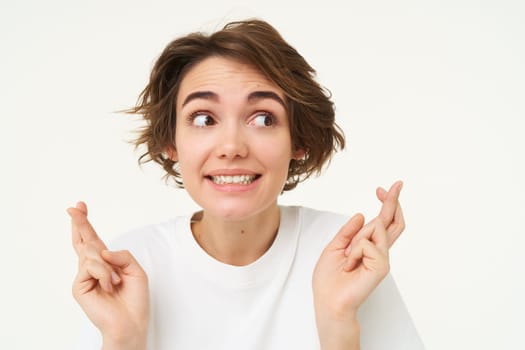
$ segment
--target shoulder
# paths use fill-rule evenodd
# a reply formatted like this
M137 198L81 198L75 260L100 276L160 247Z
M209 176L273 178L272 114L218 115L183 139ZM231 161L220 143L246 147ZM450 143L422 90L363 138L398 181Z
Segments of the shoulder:
M308 226L311 225L321 225L330 227L335 226L339 227L343 224L348 220L348 216L338 213L311 208L305 207L297 207L300 212L300 215L302 223Z
M297 219L297 223L300 233L301 239L311 239L320 240L327 243L339 230L346 222L349 218L349 216L338 213L299 206L291 206L289 207L282 207L284 213L294 213Z
M185 222L189 222L189 218L181 216L163 222L141 226L132 230L125 232L109 243L110 249L117 250L129 250L138 261L144 263L144 260L157 260L168 255L169 253L174 251L173 246L177 244L177 240L178 236L182 235L182 228Z
M349 217L348 215L322 210L298 206L292 206L288 207L283 207L283 210L294 212L297 218L297 222L303 235L315 232L331 232L334 234L348 221Z

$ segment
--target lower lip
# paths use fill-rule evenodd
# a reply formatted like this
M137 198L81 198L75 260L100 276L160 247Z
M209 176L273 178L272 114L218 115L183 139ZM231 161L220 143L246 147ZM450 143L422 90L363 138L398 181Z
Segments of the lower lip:
M206 179L209 184L217 191L233 193L246 192L251 190L255 188L257 185L261 177L259 177L249 184L218 184L214 183L211 179L207 178Z

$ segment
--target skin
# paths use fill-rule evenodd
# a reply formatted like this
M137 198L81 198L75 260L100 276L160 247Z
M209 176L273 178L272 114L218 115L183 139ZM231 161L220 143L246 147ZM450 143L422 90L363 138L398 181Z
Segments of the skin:
M233 265L246 265L258 259L271 245L275 237L280 219L277 199L285 183L289 161L303 156L303 150L292 150L286 110L279 100L284 101L284 92L253 67L224 58L211 57L193 67L182 80L177 99L176 141L165 150L171 158L179 163L183 181L188 192L203 209L201 218L191 226L194 237L203 249L218 260ZM363 215L357 214L344 225L323 251L314 270L312 282L319 339L323 350L348 349L359 349L359 325L356 318L358 308L389 271L388 250L404 229L404 219L398 199L403 183L397 182L387 191L379 187L375 194L383 204L378 216L365 225ZM76 207L67 209L72 221L72 241L79 260L79 272L73 284L73 295L90 319L101 332L105 349L145 349L149 316L149 293L146 273L128 251L110 252L88 221L86 204L79 202ZM256 180L247 185L213 183L212 176L242 174L253 176Z
M282 191L291 159L300 157L305 153L301 150L292 150L287 114L284 105L284 92L253 67L220 57L211 57L196 65L182 80L177 100L177 113L175 145L167 149L171 159L178 162L184 185L191 197L203 210L203 218L192 227L196 240L209 254L221 261L234 265L245 265L254 261L266 251L273 241L279 224L279 211L276 199ZM218 186L209 180L209 175L238 175L255 174L259 177L249 186ZM208 120L210 125L202 126L203 120ZM267 127L264 122L272 123Z
M78 272L72 287L73 296L93 323L101 332L103 340L103 349L146 349L146 340L149 317L149 293L147 277L145 273L131 254L127 251L108 252L105 244L99 237L87 219L87 205L80 201L75 208L68 208L67 212L71 216L73 246L78 256Z
M365 225L363 215L357 214L350 219L340 230L323 251L314 270L313 279L314 303L316 314L316 321L322 350L351 349L359 349L359 325L356 317L359 307L387 274L389 270L389 249L404 229L404 220L398 198L403 184L399 181L394 183L388 192L381 188L376 191L377 197L384 203L378 216Z

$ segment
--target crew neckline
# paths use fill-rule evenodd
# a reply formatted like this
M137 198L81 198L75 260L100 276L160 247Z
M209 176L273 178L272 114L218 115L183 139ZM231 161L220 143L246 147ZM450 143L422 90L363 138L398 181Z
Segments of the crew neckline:
M279 206L280 212L280 224L275 238L269 249L255 261L247 265L237 266L221 262L208 254L196 241L191 230L191 221L192 215L186 216L177 221L176 231L184 241L185 249L183 249L188 268L205 279L216 284L222 285L226 288L249 288L266 282L289 270L295 256L300 228L299 221L300 211L298 207Z

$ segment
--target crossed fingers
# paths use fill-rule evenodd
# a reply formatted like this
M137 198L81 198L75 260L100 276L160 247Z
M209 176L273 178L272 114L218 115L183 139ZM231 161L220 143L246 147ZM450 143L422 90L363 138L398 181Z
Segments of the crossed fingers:
M77 255L81 254L81 250L86 243L92 244L99 252L108 249L104 243L99 237L87 218L87 205L83 202L78 202L76 206L66 209L71 218L72 242Z
M376 218L364 226L355 234L345 252L345 256L349 253L352 245L363 238L369 239L373 231L370 227L377 227L380 223L385 229L387 248L390 248L400 235L405 227L405 223L401 207L398 199L402 188L402 182L397 180L391 187L388 192L380 187L377 189L376 194L379 200L383 202L380 212Z
M79 260L79 271L75 283L75 288L74 293L82 294L90 291L97 285L97 281L104 290L108 292L113 292L113 285L120 283L120 278L111 265L105 261L104 255L107 255L107 247L97 234L87 218L87 208L86 204L82 202L78 202L76 206L66 209L71 218L72 242Z
M389 247L391 247L403 231L405 228L405 223L403 213L399 201L399 197L403 184L400 180L393 184L388 192L380 187L375 191L378 198L383 204L378 216L385 226L388 236Z
M359 232L360 237L356 241L355 238L345 251L345 255L347 258L343 269L347 272L351 271L358 265L360 261L366 257L375 261L375 269L380 269L383 276L389 269L388 263L389 249L387 233L381 220L377 218L361 228Z
M344 254L348 258L344 268L347 271L352 270L364 255L367 250L370 253L375 250L375 255L381 254L388 257L388 250L398 238L404 229L405 225L403 214L398 200L402 186L402 181L396 181L387 192L384 188L379 187L376 192L378 199L383 202L380 212L377 217L362 227L351 237L346 237L351 242L346 246Z

